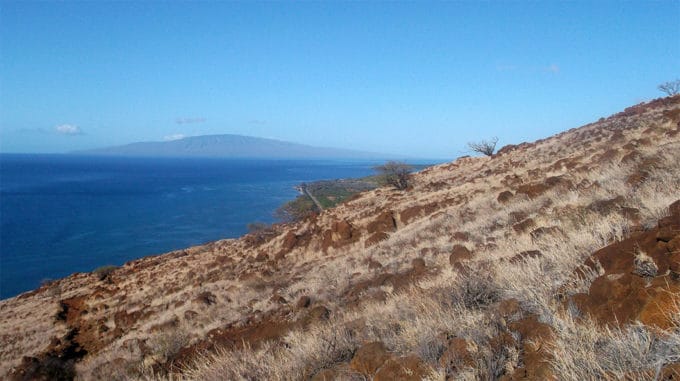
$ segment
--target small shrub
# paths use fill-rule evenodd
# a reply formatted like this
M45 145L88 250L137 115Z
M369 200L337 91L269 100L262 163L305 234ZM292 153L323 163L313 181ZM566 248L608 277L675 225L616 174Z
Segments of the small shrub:
M92 273L98 278L98 280L102 281L108 278L118 267L113 265L107 265L96 268Z
M149 345L152 355L162 362L173 359L178 352L189 343L190 339L189 335L180 328L175 328L167 330L163 330L149 340Z
M499 139L497 137L493 137L490 141L483 140L479 142L470 142L466 145L474 152L480 153L488 156L492 156L494 152Z
M48 278L41 280L40 287L46 290L47 295L54 297L57 297L61 295L61 286L59 281Z
M409 186L410 173L413 168L409 165L402 162L393 161L389 161L383 165L374 167L374 170L378 171L382 176L385 183L391 185L400 190L404 190Z

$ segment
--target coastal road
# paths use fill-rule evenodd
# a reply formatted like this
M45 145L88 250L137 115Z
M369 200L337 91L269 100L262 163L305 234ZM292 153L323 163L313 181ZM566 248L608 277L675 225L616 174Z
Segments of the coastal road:
M316 199L316 197L311 194L312 193L308 191L305 185L302 185L301 188L302 192L309 197L313 201L320 211L323 211L324 209L320 202Z

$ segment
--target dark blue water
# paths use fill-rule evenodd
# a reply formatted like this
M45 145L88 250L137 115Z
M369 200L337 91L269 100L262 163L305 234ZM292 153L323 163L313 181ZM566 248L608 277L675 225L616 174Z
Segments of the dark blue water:
M106 264L120 265L132 259L244 234L248 223L256 221L273 222L272 212L283 203L296 197L295 184L322 179L360 177L373 173L371 168L377 163L326 161L276 161L209 159L156 159L92 157L65 155L16 155L2 154L0 161L0 298L6 298L37 287L42 280L60 278L75 272L85 272Z

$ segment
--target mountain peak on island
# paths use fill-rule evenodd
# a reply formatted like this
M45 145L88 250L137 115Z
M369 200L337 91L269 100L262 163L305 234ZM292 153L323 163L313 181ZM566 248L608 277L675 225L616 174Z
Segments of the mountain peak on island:
M285 141L241 135L229 134L221 134L219 135L209 135L195 136L169 141L161 141L139 142L96 149L76 151L72 153L78 154L124 156L169 157L204 157L227 158L293 159L383 159L395 156L392 155L344 149L312 146Z

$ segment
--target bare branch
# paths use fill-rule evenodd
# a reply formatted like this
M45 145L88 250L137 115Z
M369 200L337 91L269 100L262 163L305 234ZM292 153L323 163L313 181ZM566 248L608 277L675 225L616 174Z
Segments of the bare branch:
M467 144L470 149L475 152L485 154L483 155L492 156L495 150L496 145L499 139L497 137L493 137L490 141L483 140L479 142L470 142Z
M676 79L675 81L671 81L660 84L658 87L659 90L665 93L669 96L672 96L677 94L680 93L680 79Z

